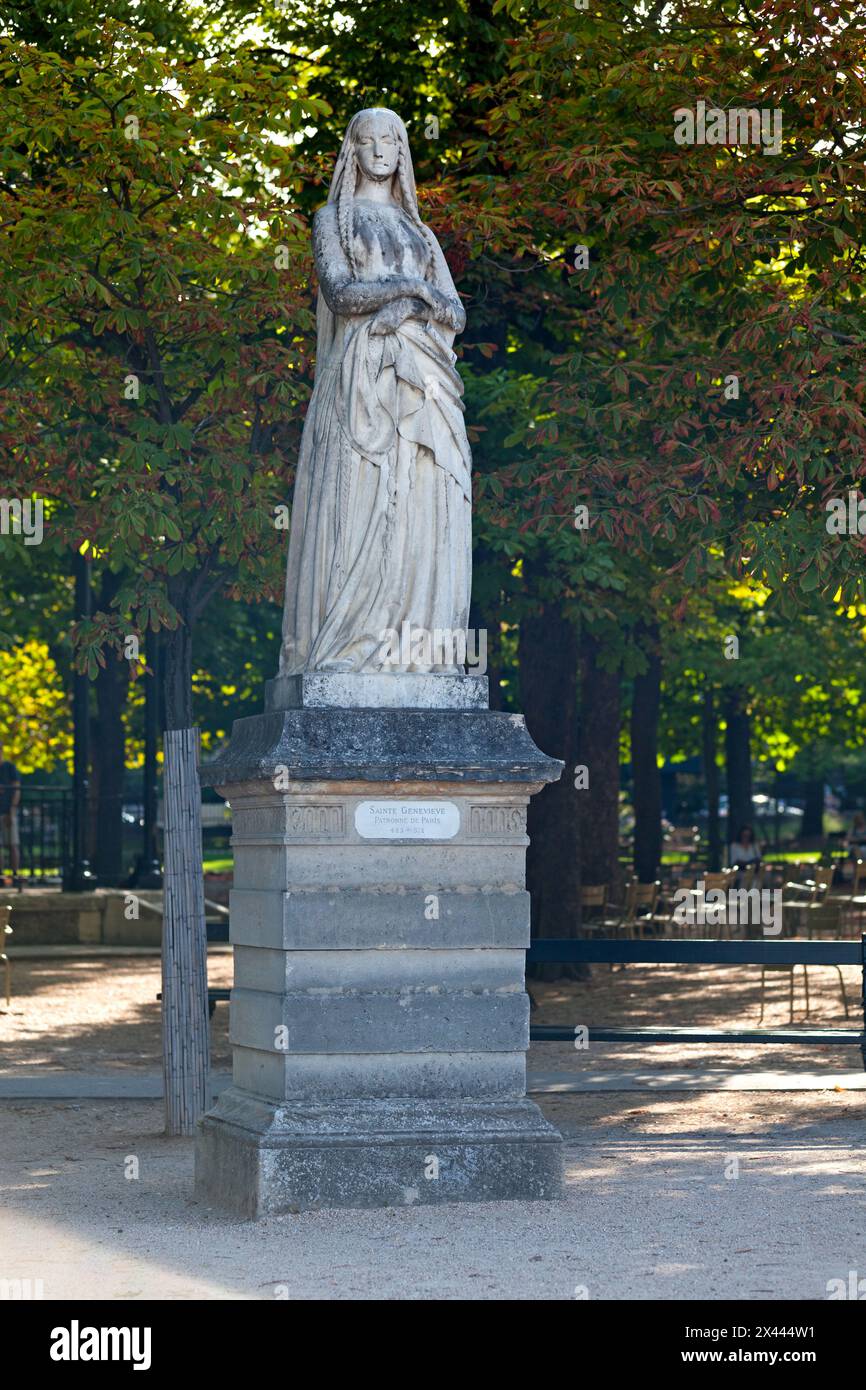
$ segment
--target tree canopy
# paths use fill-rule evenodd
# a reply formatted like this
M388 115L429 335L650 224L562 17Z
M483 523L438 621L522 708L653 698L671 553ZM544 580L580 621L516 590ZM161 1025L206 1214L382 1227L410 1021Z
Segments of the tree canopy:
M48 653L67 688L74 636L78 662L95 676L133 634L162 629L178 651L168 698L180 723L198 720L217 739L246 701L255 708L275 654L286 532L282 527L314 364L314 292L308 231L346 121L359 105L390 104L408 119L424 215L442 239L470 323L460 350L475 468L475 618L490 629L495 700L518 707L520 624L551 607L597 641L599 667L639 680L658 646L665 666L660 758L697 752L703 692L745 691L758 756L774 767L827 767L839 749L855 755L862 737L847 719L862 691L865 535L828 530L828 503L859 499L864 473L864 16L839 3L589 4L585 10L556 0L435 0L413 7L278 0L255 12L230 1L92 7L36 1L0 7L0 81L6 121L0 203L0 465L4 495L46 500L45 542L27 553L16 535L0 536L0 563L10 578L0 613L4 641ZM71 631L70 556L83 545L112 580L108 604ZM741 639L735 661L722 650L728 633Z

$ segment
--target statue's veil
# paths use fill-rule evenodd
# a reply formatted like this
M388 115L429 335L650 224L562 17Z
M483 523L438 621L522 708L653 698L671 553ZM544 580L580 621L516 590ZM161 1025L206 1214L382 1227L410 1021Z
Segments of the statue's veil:
M392 194L408 215L417 225L429 242L430 237L423 225L418 208L416 185L407 129L400 117L388 108L368 108L357 112L350 120L336 161L327 199L327 204L337 204L338 208L347 208L350 216L340 226L341 239L351 237L351 203L354 196L357 174L355 139L358 127L364 119L373 115L386 117L398 142L399 156L397 169L392 177ZM334 316L320 290L317 297L317 362L323 362L330 353L335 331ZM344 243L344 249L351 260L351 248ZM347 179L351 179L351 188L346 187Z

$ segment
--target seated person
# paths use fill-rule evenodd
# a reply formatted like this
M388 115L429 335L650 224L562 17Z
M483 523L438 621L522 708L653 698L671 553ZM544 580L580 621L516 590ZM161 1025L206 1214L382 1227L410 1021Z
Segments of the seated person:
M756 841L752 825L745 824L741 827L735 840L729 845L729 867L738 869L753 865L759 865L762 857L760 847Z

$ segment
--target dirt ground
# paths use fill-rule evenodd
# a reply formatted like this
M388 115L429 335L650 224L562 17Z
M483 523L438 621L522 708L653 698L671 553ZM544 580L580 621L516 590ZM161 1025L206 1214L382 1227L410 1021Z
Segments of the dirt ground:
M93 1072L124 1068L158 1069L161 1064L160 1019L160 966L158 956L115 957L20 959L14 962L13 995L10 1011L0 1002L0 1065L4 1070L21 1065ZM761 991L758 967L668 966L634 965L624 969L595 966L589 983L530 984L538 1006L532 1013L533 1024L758 1027ZM589 1069L603 1056L605 1067L716 1066L843 1070L860 1066L859 1052L852 1048L689 1045L593 1047L577 1052L571 1043L534 1044L531 1063L536 1070ZM797 967L794 1023L825 1027L860 1027L860 970L842 967L851 1017L846 1022L836 969L811 967L809 973L811 1013L806 1019L802 968ZM768 976L765 1027L788 1025L788 975L781 972ZM212 1024L212 1062L216 1068L230 1068L227 1004L218 1004ZM212 986L231 986L232 962L229 950L209 952L209 981Z
M158 955L119 957L20 959L13 963L13 995L9 1011L0 1002L0 1056L4 1070L23 1065L93 1072L127 1068L160 1069L162 1062L160 1020L161 973ZM218 1005L212 1024L212 1059L214 1067L231 1067L228 1033L228 1006ZM209 951L208 974L210 986L231 986L232 958L229 950Z
M0 1277L43 1280L45 1299L324 1299L328 1300L825 1299L830 1282L866 1269L866 1091L829 1087L805 1092L654 1091L535 1095L565 1140L567 1191L564 1202L428 1206L372 1211L317 1211L244 1224L195 1202L191 1140L167 1140L161 1101L0 1101ZM1 1070L159 1071L159 959L155 956L16 960L12 1007L0 1015ZM538 1023L758 1025L761 972L744 968L633 966L621 971L597 966L589 983L532 984ZM536 1073L631 1069L659 1072L709 1066L838 1072L859 1067L855 1048L663 1046L593 1047L584 1052L562 1043L532 1045L529 1067ZM810 969L811 1024L845 1024L835 970ZM213 1065L229 1068L228 1008L220 1004L212 1025ZM787 1023L787 978L775 976L766 1024ZM211 985L231 984L231 955L212 950L208 966ZM859 971L845 972L855 1028ZM804 1022L800 971L795 1022Z
M564 1201L403 1207L372 1211L322 1210L245 1224L195 1202L191 1140L165 1140L160 1102L4 1103L0 1109L3 1131L0 1149L0 1276L43 1281L45 1299L474 1300L665 1299L826 1300L831 1281L866 1271L866 1168L863 1161L863 1093L728 1095L680 1094L539 1096L545 1113L565 1134L567 1186Z

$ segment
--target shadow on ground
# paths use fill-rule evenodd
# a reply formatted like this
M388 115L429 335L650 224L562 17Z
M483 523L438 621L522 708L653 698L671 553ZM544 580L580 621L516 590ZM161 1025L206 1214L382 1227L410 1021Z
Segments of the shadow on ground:
M14 1101L3 1105L2 1212L4 1275L43 1279L45 1298L156 1298L427 1299L826 1298L828 1281L866 1268L866 1169L863 1162L863 1099L860 1095L725 1096L725 1115L719 1113L718 1094L669 1097L582 1096L549 1098L542 1107L567 1136L568 1195L564 1202L407 1207L376 1211L318 1211L244 1224L197 1205L192 1195L192 1143L160 1138L161 1106L144 1102L40 1105Z

